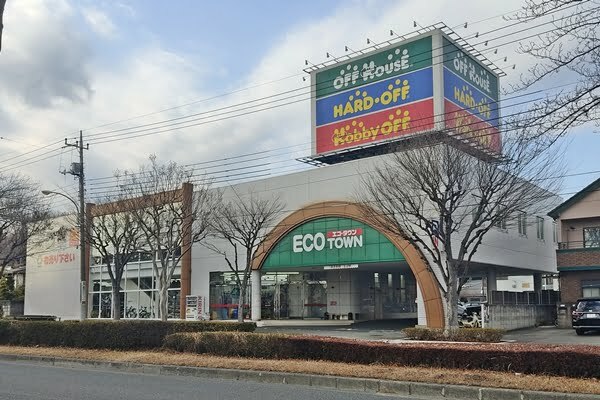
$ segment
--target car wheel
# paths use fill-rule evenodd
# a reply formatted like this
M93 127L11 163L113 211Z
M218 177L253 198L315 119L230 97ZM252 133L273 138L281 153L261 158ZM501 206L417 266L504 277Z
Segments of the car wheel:
M576 334L580 336L583 335L584 335L585 331L582 329L575 329Z

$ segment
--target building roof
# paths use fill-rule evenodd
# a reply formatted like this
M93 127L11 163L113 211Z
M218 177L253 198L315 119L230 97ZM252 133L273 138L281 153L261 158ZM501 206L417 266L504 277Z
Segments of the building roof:
M555 219L559 217L561 213L569 208L584 198L588 194L596 190L600 189L600 178L597 179L583 189L568 199L552 210L548 214L549 216Z

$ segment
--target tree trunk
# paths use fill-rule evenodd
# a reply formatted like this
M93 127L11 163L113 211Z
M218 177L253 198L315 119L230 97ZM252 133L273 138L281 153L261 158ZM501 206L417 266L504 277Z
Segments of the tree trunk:
M243 284L240 287L238 305L238 319L237 317L238 322L243 322L244 317L243 315L244 297L245 299L246 289Z
M120 304L119 287L117 283L117 285L113 284L112 291L111 311L113 320L120 320L121 316L120 315Z
M168 285L163 281L165 280L162 276L157 280L159 297L158 308L158 315L161 321L167 321L168 315Z
M458 318L458 302L459 298L458 293L458 274L456 270L456 266L452 264L448 264L448 287L446 292L444 295L447 307L445 318L445 333L448 334L451 330L459 329Z

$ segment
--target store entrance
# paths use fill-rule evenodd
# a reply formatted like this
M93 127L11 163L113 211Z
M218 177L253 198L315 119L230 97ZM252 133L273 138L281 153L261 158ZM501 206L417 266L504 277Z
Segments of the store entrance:
M347 320L415 319L417 315L416 300L416 281L410 270L396 264L395 268L382 269L376 272L366 269L289 272L270 272L262 274L261 283L261 319L322 319Z

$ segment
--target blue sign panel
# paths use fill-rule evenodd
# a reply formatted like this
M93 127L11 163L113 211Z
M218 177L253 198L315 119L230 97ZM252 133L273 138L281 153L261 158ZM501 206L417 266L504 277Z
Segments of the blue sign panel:
M316 125L318 126L351 118L422 100L433 96L433 84L432 67L402 75L386 80L346 91L329 97L318 99L316 103Z
M444 97L471 114L497 128L499 123L498 103L477 89L472 85L444 67Z

